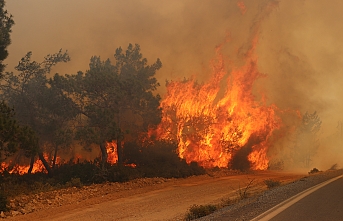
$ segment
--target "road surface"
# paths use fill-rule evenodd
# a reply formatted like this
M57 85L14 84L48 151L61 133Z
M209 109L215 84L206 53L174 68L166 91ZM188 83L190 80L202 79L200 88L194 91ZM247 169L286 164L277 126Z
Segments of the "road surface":
M325 183L319 185L311 190L305 191L291 199L278 205L265 213L261 219L255 219L262 221L268 220L275 221L290 221L288 220L297 221L312 220L339 221L343 220L343 175L338 177L330 180Z
M172 182L161 184L161 186L155 185L153 189L149 187L137 189L138 193L125 195L125 193L118 192L114 192L96 200L88 200L77 204L53 208L49 208L29 214L17 216L7 220L26 220L59 221L65 220L72 221L89 221L99 220L103 221L110 220L138 220L142 221L147 220L181 220L191 205L196 204L201 205L211 203L219 203L221 199L229 196L233 196L237 197L237 190L244 187L249 181L253 179L254 188L248 191L261 191L267 188L263 181L267 179L279 180L283 183L287 183L303 177L305 174L300 174L266 171L262 171L251 174L241 175L233 175L222 177L216 177L202 176L176 180ZM137 191L133 189L127 191Z

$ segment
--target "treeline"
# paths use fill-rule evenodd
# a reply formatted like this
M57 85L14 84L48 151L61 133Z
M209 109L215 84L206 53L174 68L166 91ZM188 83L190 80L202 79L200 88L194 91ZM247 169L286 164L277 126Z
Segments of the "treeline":
M155 172L171 167L170 176L185 176L179 169L187 164L176 156L177 145L172 143L156 143L160 148L154 148L154 144L145 144L140 142L140 138L161 121L160 97L156 91L159 84L154 74L163 66L158 58L152 65L143 57L139 44L129 44L127 49L117 48L112 59L103 60L97 56L91 57L88 70L65 75L53 74L52 70L56 65L70 61L69 52L60 50L56 53L47 55L42 61L32 61L32 52L28 52L19 62L14 72L4 72L5 65L1 62L9 55L6 49L11 42L10 37L11 29L14 23L12 17L4 8L4 0L0 0L0 27L2 35L0 46L0 68L1 73L0 94L0 155L0 161L4 162L15 155L16 159L12 163L19 164L23 158L30 166L27 172L31 173L35 160L39 158L50 177L57 175L62 168L57 162L57 157L60 152L76 145L80 145L86 149L101 153L100 157L88 163L98 166L102 172L109 169L106 143L116 141L118 160L117 166L133 163L137 166L137 170L144 168L139 176L156 176L162 174ZM49 160L44 156L48 152ZM176 167L178 174L173 173ZM86 183L91 182L87 177ZM149 173L147 168L151 168Z
M1 99L5 101L8 106L15 108L11 113L11 118L16 121L21 129L27 131L22 139L3 143L3 149L6 155L20 151L26 156L31 158L31 168L33 165L34 159L37 155L50 175L56 164L56 157L60 149L69 147L77 142L84 146L97 145L101 153L101 166L104 167L107 161L107 142L117 141L118 163L124 163L122 146L123 140L133 142L140 134L147 132L148 128L159 123L161 118L161 111L159 107L160 96L154 92L159 84L154 76L156 72L162 65L159 59L152 65L147 65L147 59L143 58L139 45L130 44L125 51L118 47L114 55L115 64L108 59L103 61L97 56L92 57L87 71L63 76L58 74L51 76L52 67L61 62L66 62L70 60L68 53L61 50L57 53L46 56L42 62L31 61L31 51L24 56L15 68L16 72L4 72L0 86L1 94ZM52 152L53 158L52 163L46 161L42 152ZM8 119L8 115L3 117ZM34 138L30 137L34 134Z

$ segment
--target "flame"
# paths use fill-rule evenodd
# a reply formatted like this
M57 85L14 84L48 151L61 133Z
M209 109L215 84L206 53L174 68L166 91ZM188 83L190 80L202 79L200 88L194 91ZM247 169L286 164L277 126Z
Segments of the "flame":
M111 165L116 164L118 160L117 149L117 144L115 140L111 142L107 142L107 146L106 146L108 157L107 162L111 164Z
M257 37L252 40L252 47L247 53L244 61L244 65L237 67L233 66L225 67L225 62L221 51L221 47L217 47L217 59L212 62L212 72L210 80L206 83L198 84L194 78L182 81L172 81L167 84L167 92L165 98L161 101L162 115L162 121L155 132L158 139L172 140L178 142L178 155L189 163L193 161L197 162L202 166L207 168L216 167L227 167L237 151L248 144L249 138L253 136L258 137L250 145L251 150L246 157L251 163L251 169L267 169L269 160L268 161L267 152L269 145L268 141L274 130L278 129L281 125L281 119L276 115L277 107L274 105L266 105L265 98L263 94L261 99L257 100L253 93L253 86L255 81L264 76L258 71L257 64L257 56L253 53L257 43ZM225 87L222 86L226 80Z
M16 173L22 175L28 173L28 171L30 167L29 165L21 165L15 164L14 166L12 161L8 162L10 163L2 162L0 166L0 171L1 173L5 171L9 172L10 173ZM31 174L32 173L45 172L45 173L47 172L42 162L38 159L34 162L32 170ZM47 155L45 155L44 156L47 160Z
M113 142L107 142L107 146L106 146L108 157L107 162L111 164L112 165L116 164L118 161L117 145L117 141L115 140L111 141ZM137 165L133 163L129 163L131 164L125 164L123 165L129 167L133 168L136 168ZM122 146L124 146L124 142L122 142Z

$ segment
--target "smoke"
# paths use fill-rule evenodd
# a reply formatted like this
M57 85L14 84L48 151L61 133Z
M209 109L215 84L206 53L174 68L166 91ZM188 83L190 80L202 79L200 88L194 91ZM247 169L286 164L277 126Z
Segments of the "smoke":
M162 59L163 67L157 76L161 84L160 93L165 93L164 80L181 79L192 75L205 82L211 72L209 62L215 55L215 47L224 41L227 35L231 37L222 50L229 61L239 65L244 54L250 46L252 33L255 29L258 35L257 51L259 70L268 75L256 83L256 91L266 94L268 103L273 103L283 110L298 110L302 113L317 111L322 121L321 146L312 163L326 168L335 163L343 163L342 145L328 138L337 132L337 123L342 120L343 101L341 103L343 77L342 73L343 61L343 31L341 27L343 2L336 0L329 1L285 0L276 1L268 0L253 1L235 0L202 1L192 0L175 1L163 0L130 1L88 0L63 0L55 1L51 0L19 1L7 1L7 9L14 17L16 24L13 29L12 44L9 48L9 57L6 61L8 65L7 70L11 70L28 51L33 51L34 59L41 60L47 54L56 52L61 48L68 50L72 59L70 63L58 66L54 71L64 74L87 70L90 56L99 55L104 59L112 58L116 48L121 47L126 48L129 43L137 43L141 45L142 53L152 63L158 58ZM266 17L261 17L263 10L271 3L277 4ZM281 143L275 149L280 153L289 148L289 144ZM333 154L336 162L331 162ZM338 139L343 135L337 135Z

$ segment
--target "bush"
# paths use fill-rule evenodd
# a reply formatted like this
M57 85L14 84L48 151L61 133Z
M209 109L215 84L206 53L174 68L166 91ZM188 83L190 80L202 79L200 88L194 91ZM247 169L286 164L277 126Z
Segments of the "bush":
M82 186L82 184L80 178L72 178L70 182L73 187L81 188Z
M134 142L130 143L126 143L124 149L124 156L127 164L135 164L137 169L142 176L147 177L153 177L176 178L182 178L190 176L195 175L205 174L205 170L201 167L195 162L192 162L188 165L184 159L180 159L177 153L177 143L172 143L160 141L154 141L156 142L148 147L144 147Z
M192 220L203 217L212 213L216 211L217 209L218 208L214 205L209 204L207 205L192 205L189 210L189 211L186 215L185 219L188 221L188 220Z
M337 170L338 166L337 162L336 164L332 165L329 170Z
M266 179L268 180L264 180L264 182L267 186L268 189L270 189L281 185L281 182L276 180L270 179Z
M7 211L7 205L8 201L6 196L1 190L0 195L0 211Z
M313 168L310 172L307 173L312 174L320 172L322 172L317 169L317 168Z

